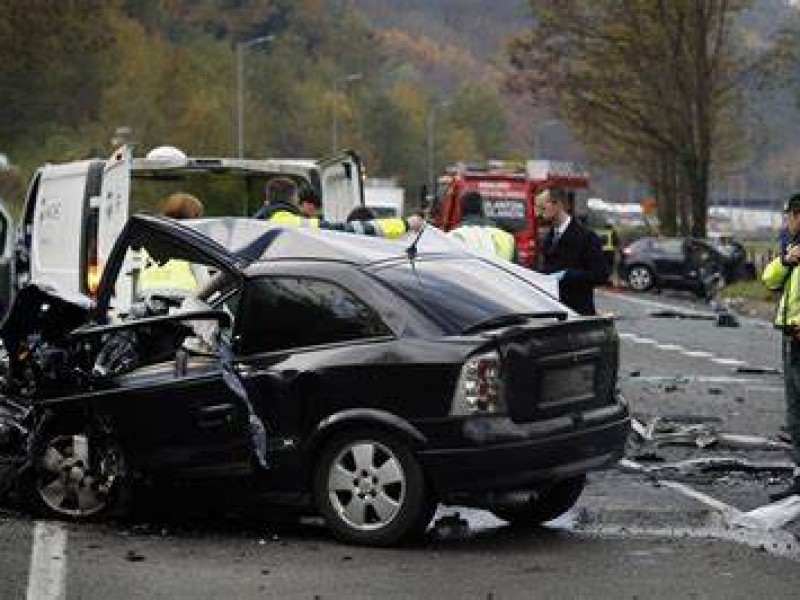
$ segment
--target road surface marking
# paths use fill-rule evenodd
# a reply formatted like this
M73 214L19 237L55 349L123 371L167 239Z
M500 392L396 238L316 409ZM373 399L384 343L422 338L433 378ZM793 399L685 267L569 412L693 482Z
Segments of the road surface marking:
M747 364L746 362L738 359L726 358L711 358L712 362L723 365L738 366L743 366Z
M34 525L29 577L26 600L63 600L67 597L65 593L66 557L66 545L67 537L65 529L59 523L53 523L37 521Z
M661 485L677 491L706 505L718 512L727 520L732 520L741 516L741 511L732 506L727 504L697 490L688 485L679 482L668 480L660 480Z
M770 531L778 529L800 517L800 496L794 495L773 503L765 505L745 513L733 521L734 524L746 527L762 529Z
M649 338L645 338L633 333L623 332L619 332L619 337L636 344L650 345L654 345L657 349L667 351L674 351L691 358L707 358L717 364L729 366L744 366L748 364L746 361L734 358L716 357L712 352L701 350L691 350L677 344L669 343L660 343L656 340Z
M676 344L660 344L656 347L661 350L682 352L686 351L686 348L680 345Z
M697 351L687 350L682 353L683 355L694 358L711 358L715 355L711 352L705 351Z

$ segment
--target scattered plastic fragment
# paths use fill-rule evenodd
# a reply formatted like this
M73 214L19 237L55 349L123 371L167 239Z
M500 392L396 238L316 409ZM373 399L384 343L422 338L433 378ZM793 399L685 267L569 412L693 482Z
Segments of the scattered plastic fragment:
M444 516L436 520L433 528L437 535L442 538L457 538L466 536L469 532L469 522L461 517L459 512L453 514Z

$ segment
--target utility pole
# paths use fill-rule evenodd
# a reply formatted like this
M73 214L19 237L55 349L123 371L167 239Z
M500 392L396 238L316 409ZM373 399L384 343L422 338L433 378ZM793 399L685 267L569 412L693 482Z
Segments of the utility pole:
M443 101L433 104L430 108L427 117L427 154L428 194L434 194L436 184L434 170L434 155L435 133L434 123L437 109L451 105L449 101Z
M271 42L275 36L271 35L258 37L237 43L236 48L237 74L237 149L239 158L244 158L244 51L246 49L261 44L265 44Z
M333 88L332 119L332 149L334 154L338 149L338 121L337 108L340 83L344 85L362 79L362 73L351 73L343 77L335 78Z

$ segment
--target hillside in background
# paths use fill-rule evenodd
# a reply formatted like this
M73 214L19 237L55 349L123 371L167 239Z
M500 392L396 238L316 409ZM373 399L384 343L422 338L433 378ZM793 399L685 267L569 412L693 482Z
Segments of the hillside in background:
M495 83L500 82L507 68L505 45L507 39L524 31L531 22L527 0L495 0L490 4L483 0L351 0L367 17L370 24L386 42L396 62L405 62L439 97L444 98L467 78ZM747 107L743 127L747 152L742 164L718 176L712 195L720 198L745 196L782 197L794 189L800 189L796 166L800 160L800 117L798 113L797 74L785 89L764 89L756 82L746 82ZM796 4L782 0L755 0L752 9L742 14L741 23L745 43L755 48L766 39L797 10ZM505 103L513 147L530 156L534 154L534 123L551 119L554 112L545 107L532 108L524 98L506 98ZM539 134L544 153L548 158L581 160L584 154L564 126L543 128ZM642 186L616 181L612 174L600 173L596 182L597 192L608 197L628 200L647 192Z
M363 12L371 26L377 31L385 45L392 61L401 64L431 90L434 97L446 102L456 90L468 83L482 83L502 90L508 69L506 44L511 37L525 31L531 22L527 0L494 0L488 10L486 0L352 0L352 5ZM550 118L547 109L534 109L525 98L508 96L504 98L505 117L508 123L509 145L516 157L532 157L534 148L534 123ZM556 145L554 158L567 158L576 151L568 148L568 134L549 130Z

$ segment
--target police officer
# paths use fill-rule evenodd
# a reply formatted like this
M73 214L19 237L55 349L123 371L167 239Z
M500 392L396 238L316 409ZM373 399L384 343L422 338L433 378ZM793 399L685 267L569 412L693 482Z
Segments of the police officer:
M458 240L474 252L482 255L499 257L514 262L519 262L515 239L511 234L495 226L494 222L485 216L482 196L477 192L472 191L464 194L461 199L461 225L447 233L451 237Z
M772 502L794 495L800 495L800 269L796 268L800 260L800 193L790 198L784 209L788 233L786 246L781 255L770 262L764 269L762 280L769 289L782 292L774 324L783 331L783 366L787 413L787 426L792 442L792 457L794 462L793 479L789 487L769 495Z

